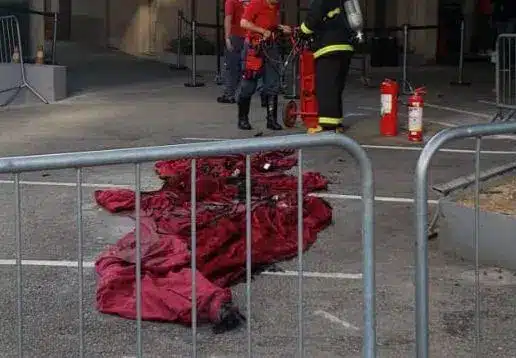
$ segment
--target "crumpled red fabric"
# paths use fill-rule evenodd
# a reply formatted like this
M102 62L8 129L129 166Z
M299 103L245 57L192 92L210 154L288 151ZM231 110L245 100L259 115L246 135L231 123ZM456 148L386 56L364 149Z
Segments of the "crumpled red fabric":
M164 183L160 190L141 193L141 215L140 226L142 269L142 319L164 321L191 324L191 210L190 191L191 159L156 162L155 170ZM245 279L246 260L245 156L234 155L221 157L197 159L196 171L197 175L196 188L197 202L196 219L197 241L197 270L196 274L198 321L218 323L221 306L233 302L229 287ZM297 177L284 173L298 163L291 150L256 154L251 160L252 176L252 264L254 269L293 258L297 255ZM135 282L135 230L108 248L96 259L96 271L98 276L97 293L97 307L99 311L132 319L136 317ZM317 234L331 223L332 209L325 200L307 194L327 188L328 180L319 173L303 173L303 249L307 250L317 240ZM94 195L97 203L110 212L134 216L135 194L131 189L97 190Z

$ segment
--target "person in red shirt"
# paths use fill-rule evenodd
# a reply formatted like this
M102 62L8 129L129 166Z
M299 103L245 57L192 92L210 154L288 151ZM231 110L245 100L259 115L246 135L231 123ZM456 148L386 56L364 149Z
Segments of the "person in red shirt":
M261 62L259 70L246 68L244 64L244 74L238 98L238 127L243 130L252 130L249 120L249 114L251 98L256 91L259 78L263 81L262 93L265 97L266 101L267 121L267 128L274 130L281 130L282 126L278 123L277 118L278 95L280 90L280 72L278 68L280 61L280 56L278 47L275 42L268 46L265 54L256 47L261 39L266 40L270 39L273 33L278 30L288 35L292 31L290 27L279 23L280 11L278 0L251 0L246 7L240 23L241 27L246 30L246 39L244 49L244 63L248 63L247 59L251 56L258 57Z
M225 39L225 86L223 94L216 99L220 103L235 103L235 94L241 79L242 74L241 61L244 44L245 30L239 25L244 11L244 8L248 0L225 0L225 7L224 29Z

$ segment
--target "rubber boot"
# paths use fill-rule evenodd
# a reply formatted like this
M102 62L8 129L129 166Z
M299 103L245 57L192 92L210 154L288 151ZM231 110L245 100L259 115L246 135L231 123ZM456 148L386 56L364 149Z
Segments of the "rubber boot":
M268 96L267 99L267 108L266 106L267 114L267 128L273 130L281 130L283 129L281 125L277 122L277 118L278 110L277 112L278 104L278 96Z
M242 130L252 130L252 126L250 124L249 119L249 115L251 99L249 98L239 98L238 105L238 128Z

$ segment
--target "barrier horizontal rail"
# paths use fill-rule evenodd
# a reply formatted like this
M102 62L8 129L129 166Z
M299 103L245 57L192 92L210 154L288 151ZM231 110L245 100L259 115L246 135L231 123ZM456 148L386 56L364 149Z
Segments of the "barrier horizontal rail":
M516 123L512 122L504 122L506 123L470 125L443 130L430 139L422 151L418 160L415 175L415 204L416 238L415 276L416 286L415 292L416 298L416 315L415 319L416 337L416 358L429 358L429 291L428 268L428 239L427 235L428 215L428 170L432 159L439 149L452 140L473 137L477 138L475 161L475 245L477 256L475 264L476 288L475 301L476 305L476 349L478 354L480 347L480 321L478 285L479 279L478 267L479 213L480 151L481 137L501 134L516 133Z
M192 356L197 357L197 337L196 250L196 158L234 154L246 154L245 176L246 198L246 241L247 345L248 357L252 357L251 294L251 169L250 154L272 150L285 149L298 149L297 213L298 261L298 357L303 357L304 346L303 333L303 222L303 203L302 149L314 147L330 146L339 148L349 153L357 162L360 169L362 198L362 210L363 278L364 316L363 358L375 358L377 350L376 341L376 302L374 224L374 190L372 164L364 149L354 139L338 134L323 134L319 136L295 135L277 137L244 139L204 143L197 143L163 146L69 153L8 157L0 158L0 174L14 173L15 223L16 248L18 355L23 357L23 280L22 263L23 257L22 242L20 173L27 172L75 168L77 177L76 183L77 193L78 278L79 284L79 356L83 358L85 351L84 331L83 274L83 238L82 209L83 205L82 186L82 168L122 164L133 164L135 180L135 203L136 228L135 233L136 263L136 337L137 357L142 357L142 325L141 246L140 219L141 183L140 164L145 162L186 158L191 158L191 229L192 307Z

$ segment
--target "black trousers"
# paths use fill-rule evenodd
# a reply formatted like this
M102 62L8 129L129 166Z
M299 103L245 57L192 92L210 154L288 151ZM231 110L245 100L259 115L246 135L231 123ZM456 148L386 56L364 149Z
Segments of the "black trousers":
M316 96L318 103L319 110L318 114L319 120L320 127L335 127L341 125L343 119L342 96L350 66L351 59L354 53L350 51L339 51L324 55L315 59L315 86Z
M240 86L239 97L244 99L251 98L258 88L260 78L262 82L262 88L261 93L268 96L277 96L280 91L281 83L280 73L274 62L280 63L280 55L278 47L272 47L267 50L267 56L264 56L262 69L255 77L248 79L242 79ZM244 48L243 59L245 64L245 56L247 55L248 45Z

